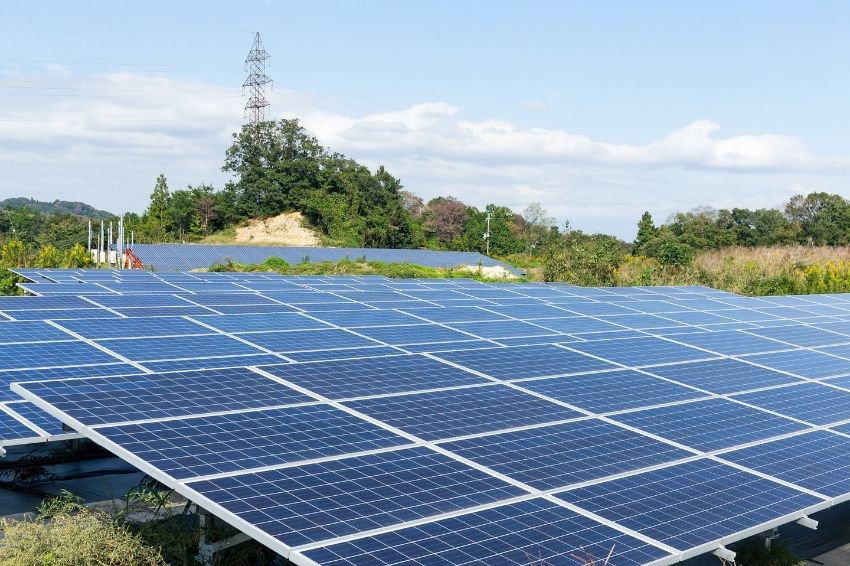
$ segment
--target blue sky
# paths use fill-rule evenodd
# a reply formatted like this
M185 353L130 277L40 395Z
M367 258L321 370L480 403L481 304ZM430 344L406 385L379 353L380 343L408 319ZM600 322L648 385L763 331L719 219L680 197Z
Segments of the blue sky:
M0 37L0 195L85 201L114 211L143 210L157 174L165 172L173 189L206 181L221 187L227 177L219 171L229 134L241 125L243 64L254 31L261 31L271 58L268 72L274 80L271 115L299 118L325 144L374 167L383 163L411 190L426 198L449 193L477 206L494 201L520 210L536 200L559 220L589 231L606 231L631 239L641 211L649 210L658 218L699 205L765 207L780 205L795 193L821 189L850 196L850 38L846 33L850 4L843 2L523 2L297 2L177 2L3 3L4 32Z

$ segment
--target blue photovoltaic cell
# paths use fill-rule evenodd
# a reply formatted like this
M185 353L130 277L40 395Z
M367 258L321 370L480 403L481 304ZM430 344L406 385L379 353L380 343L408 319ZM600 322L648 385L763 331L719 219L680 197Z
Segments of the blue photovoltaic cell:
M62 422L33 404L28 402L22 402L18 403L9 403L7 406L16 413L29 421L50 435L58 435L71 433L71 431L67 431L63 429ZM6 438L0 435L0 440Z
M791 307L769 307L765 308L759 307L757 311L775 316L781 318L792 320L800 320L810 318L814 315L805 311Z
M330 329L259 333L245 334L242 338L265 349L275 352L286 352L324 350L347 348L357 348L381 345L376 342L341 329L329 328Z
M19 369L96 364L115 362L120 360L88 344L78 341L57 342L48 343L6 344L0 346L0 369Z
M129 308L115 308L114 310L124 316L129 317L164 317L187 316L214 314L216 312L205 307L188 305L188 306L149 307Z
M850 419L850 392L837 389L816 383L801 383L801 384L744 394L736 395L735 399L772 411L818 425L822 425Z
M568 334L611 331L623 330L619 326L593 318L581 316L576 316L567 318L556 318L533 320L534 324L557 332Z
M700 401L616 415L612 419L693 448L704 451L713 451L804 429L806 425L723 399L710 399Z
M346 403L349 407L425 440L434 440L568 419L582 415L580 413L502 385L495 385L363 400Z
M500 345L507 346L541 345L539 344L567 344L572 342L581 341L581 339L570 335L562 334L564 335L554 335L536 336L509 338L502 338L494 341ZM486 348L493 344L482 343L476 348ZM468 343L463 343L464 348L443 348L443 350L456 349L471 349L465 347Z
M127 296L107 295L89 298L94 302L108 308L144 307L191 306L188 302L175 295L139 295Z
M534 345L506 348L494 348L465 351L444 352L437 354L443 359L499 379L517 379L521 378L551 376L585 372L613 368L612 364L552 345Z
M756 322L774 320L778 318L772 315L748 309L728 309L724 308L721 310L711 310L712 313L723 317L741 322Z
M118 363L114 364L107 364L86 366L63 367L39 369L0 371L0 401L21 399L9 390L10 384L16 382L51 379L60 379L70 377L86 377L90 376L132 374L142 373L142 370L126 363Z
M670 379L717 394L725 394L791 383L800 383L799 379L785 374L732 359L720 359L655 367L648 369L650 373Z
M832 376L846 375L850 374L850 360L840 358L809 350L795 350L750 356L746 356L746 360L774 369L809 378L820 378ZM825 352L831 352L827 348Z
M287 352L285 357L298 362L308 362L338 360L383 356L393 355L397 355L402 352L398 349L386 346L377 346L365 348L351 348L332 350L324 350L297 352Z
M140 375L26 383L22 387L83 424L88 425L201 414L214 412L256 408L311 401L310 397L246 368L193 371L161 374L144 374Z
M358 333L391 345L399 345L423 343L450 342L469 340L475 340L477 337L434 324L421 324L413 326L398 326L378 328L366 328L358 329Z
M47 323L40 321L26 321L14 322L11 321L7 322L0 322L0 344L9 343L65 340L73 339L70 335L55 327Z
M551 489L676 460L690 456L689 452L599 420L592 419L455 441L441 445L448 450L539 489Z
M618 363L630 366L642 366L701 359L715 357L709 353L654 337L613 340L602 340L583 343L572 343L568 347Z
M607 302L583 302L563 306L564 309L580 314L592 316L629 314L636 314L635 310Z
M68 309L91 308L95 306L91 303L83 298L72 296L30 297L20 297L6 296L0 298L0 311L13 313L12 312L21 310L26 311L42 309L59 309L64 310Z
M253 366L277 363L281 361L280 357L274 354L260 354L256 355L222 356L215 357L178 360L150 361L143 362L145 367L154 372L164 372L234 367L241 366Z
M685 324L700 325L726 323L732 322L731 320L718 315L718 314L696 311L682 311L684 312L666 313L665 312L664 317Z
M354 302L343 303L335 302L333 303L299 304L292 305L303 311L309 313L317 313L331 311L341 311L345 310L352 311L370 311L375 310L373 306ZM392 307L381 305L380 308L390 308Z
M814 431L722 454L724 459L831 497L837 497L850 493L850 438L823 431Z
M722 464L706 460L697 460L581 488L559 494L559 498L681 550L712 542L822 502L819 498Z
M691 310L689 308L681 304L677 304L661 300L639 300L627 304L628 308L648 314L661 314L666 317L668 313L672 313Z
M96 429L99 434L175 479L183 479L205 475L242 470L400 445L408 441L381 428L327 405L302 406L144 423L113 426Z
M328 328L328 325L298 313L255 313L240 315L236 314L199 316L195 320L223 331L233 333L267 331L300 330Z
M557 332L536 325L514 320L507 320L503 321L472 322L464 323L455 323L451 325L452 328L486 339L547 335L555 335Z
M374 302L391 301L404 300L410 298L398 292L385 289L386 290L368 291L338 291L334 294L343 298L340 300L351 300L359 302Z
M101 308L88 308L86 309L56 309L34 310L20 310L12 312L8 312L7 315L19 321L32 320L54 320L73 319L96 318L106 318L111 319L120 318L116 314Z
M261 313L273 313L296 312L295 307L281 304L263 304L259 305L232 305L209 307L222 314L238 314ZM209 312L204 314L211 314Z
M628 315L599 316L600 319L616 324L626 328L641 330L646 329L673 327L684 327L684 324L659 316L648 314L632 314Z
M398 325L405 325L416 324L426 322L400 312L389 310L367 310L348 312L343 311L318 313L314 316L319 319L331 324L346 328L353 328L375 326Z
M737 330L727 330L723 331L688 333L677 334L669 337L671 340L725 355L737 355L782 350L792 347L776 341L756 336Z
M569 317L576 318L575 314L561 307L544 304L524 304L520 305L495 305L486 307L486 309L507 316L523 320L531 320Z
M305 290L301 291L265 292L263 295L282 303L300 305L328 303L354 305L358 304L339 295L327 293Z
M27 438L38 438L39 434L34 431L1 409L0 410L0 445L5 441L17 440Z
M604 413L697 398L705 394L632 370L623 370L519 382L521 387L592 412Z
M324 396L336 399L400 392L414 391L488 382L487 380L462 370L420 355L402 355L377 358L369 358L298 364L267 366L261 369Z
M439 323L449 323L473 321L504 320L510 320L506 317L501 315L476 306L457 306L455 307L437 307L408 309L404 311L411 315Z
M60 325L85 338L93 339L133 337L147 337L210 334L214 331L180 317L156 317L152 318L137 318L100 320L96 319L66 320L59 322Z
M825 346L850 342L850 337L820 329L802 325L797 325L772 328L765 328L748 330L749 333L755 334L790 344L794 346L810 347L813 346Z
M259 349L255 348L228 336L215 334L197 336L158 338L144 338L99 340L99 344L129 359L136 361L180 359L262 353Z
M242 475L214 480L194 482L190 485L194 490L290 546L324 540L509 498L527 493L501 480L426 448L412 448Z
M591 341L611 339L633 338L644 337L647 335L642 331L628 330L624 329L622 330L596 332L574 333L570 335L575 338L575 341ZM559 342L560 343L564 343L569 341Z
M469 350L492 347L494 343L490 341L472 339L468 341L448 342L444 342L398 346L405 351L412 353L423 353L427 352L432 353L460 350ZM546 342L551 344L551 339Z
M204 292L194 295L182 295L183 300L200 305L213 307L220 306L277 304L273 300L255 293L248 292L236 293L217 293Z
M439 566L453 566L475 564L486 566L503 566L507 564L552 564L571 563L600 564L611 553L610 564L619 566L645 564L666 556L664 551L543 499L533 499L410 527L361 539L309 550L304 553L309 559L324 566L348 566L352 564L369 564L384 566L399 564Z

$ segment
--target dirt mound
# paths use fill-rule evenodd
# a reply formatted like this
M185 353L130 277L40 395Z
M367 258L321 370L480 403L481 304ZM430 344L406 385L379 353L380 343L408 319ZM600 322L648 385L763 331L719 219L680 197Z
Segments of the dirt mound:
M486 277L496 279L518 279L517 275L516 275L502 266L488 266L490 267L468 265L466 266L462 266L461 268L472 273Z
M252 220L249 224L235 229L236 235L234 240L238 243L249 243L272 244L287 246L321 246L321 241L312 230L304 226L304 219L300 212L290 212L281 214L273 218Z

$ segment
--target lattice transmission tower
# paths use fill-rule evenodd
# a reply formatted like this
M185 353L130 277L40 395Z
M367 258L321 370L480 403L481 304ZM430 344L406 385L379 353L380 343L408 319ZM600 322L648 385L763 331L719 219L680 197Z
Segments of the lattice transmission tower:
M252 125L265 121L265 111L270 105L265 95L265 85L272 83L272 79L265 74L266 66L265 61L270 58L269 53L264 49L259 32L256 32L253 45L245 61L246 71L248 75L243 85L243 96L247 88L248 98L245 107L245 116Z

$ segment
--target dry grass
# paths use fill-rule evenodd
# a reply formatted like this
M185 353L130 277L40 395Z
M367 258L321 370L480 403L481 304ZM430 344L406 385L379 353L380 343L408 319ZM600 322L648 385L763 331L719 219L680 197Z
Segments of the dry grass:
M678 285L699 284L746 295L769 295L850 292L850 247L821 247L788 246L778 247L747 248L733 247L698 253L690 266L663 266L653 259L640 256L630 257L616 270L615 277L617 285Z

